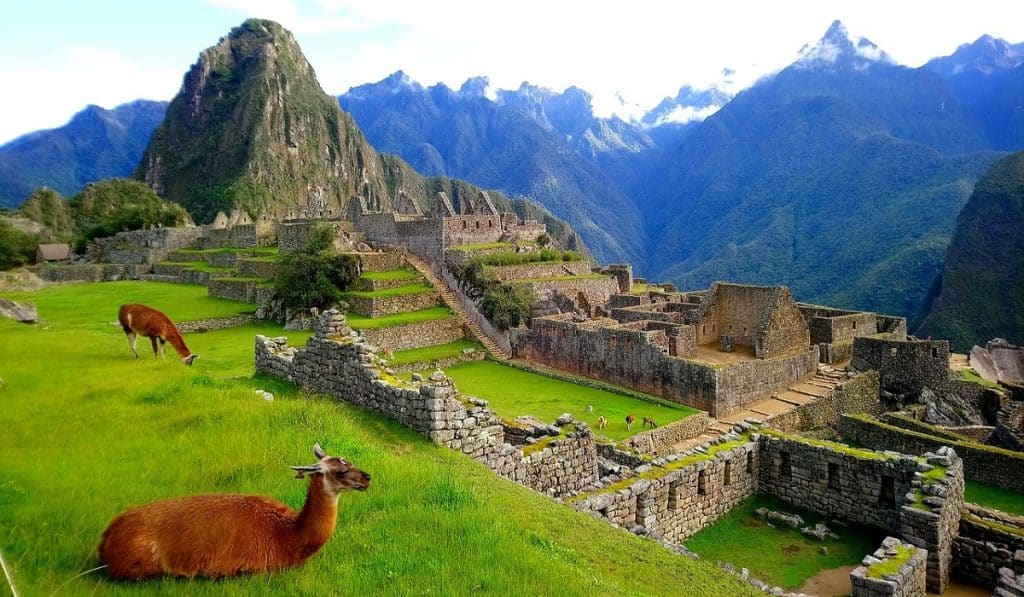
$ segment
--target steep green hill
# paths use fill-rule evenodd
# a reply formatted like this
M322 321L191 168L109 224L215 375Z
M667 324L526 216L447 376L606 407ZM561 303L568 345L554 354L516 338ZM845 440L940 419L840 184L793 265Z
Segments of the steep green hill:
M275 22L251 19L234 29L216 45L204 51L186 75L181 89L169 105L166 117L153 136L135 173L166 198L183 204L199 223L211 221L217 212L240 208L254 215L267 213L279 216L312 203L326 204L341 212L350 197L361 194L374 206L388 207L381 160L354 123L321 88L312 69L291 33Z
M917 331L917 335L949 339L957 350L966 351L976 344L980 345L997 336L1018 344L1024 344L1024 151L1004 158L995 163L977 183L970 198L958 216L954 233L946 253L939 294Z

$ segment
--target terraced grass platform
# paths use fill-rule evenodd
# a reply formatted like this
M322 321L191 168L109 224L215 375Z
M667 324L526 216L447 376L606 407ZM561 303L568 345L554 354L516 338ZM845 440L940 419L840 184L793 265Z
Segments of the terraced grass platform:
M454 381L461 392L488 400L492 408L502 417L509 420L521 415L531 415L545 422L552 422L560 415L567 412L590 425L596 433L618 441L642 431L639 421L645 416L650 416L662 425L685 418L698 412L691 408L645 401L603 390L576 384L525 371L490 361L481 361L450 367L444 371ZM630 413L636 414L637 421L629 431L626 427L625 416ZM610 422L605 430L598 429L598 417L604 415ZM588 405L593 406L592 412L585 412Z
M392 357L388 361L391 366L402 366L417 363L424 363L429 366L434 361L458 357L462 354L462 350L473 349L483 352L483 348L477 341L465 340L450 343L394 352Z
M349 324L354 329L369 329L391 327L427 321L456 318L454 314L448 307L437 306L427 309L374 318L366 317L354 312L345 313Z
M410 268L400 268L392 270L364 272L360 277L369 280L403 280L420 278L421 276L418 272Z
M145 282L109 282L62 286L31 293L2 293L4 297L37 303L44 325L28 326L0 318L0 374L6 382L0 395L0 546L19 590L26 595L318 595L333 591L343 594L520 595L623 595L630 594L759 595L752 587L704 562L677 556L655 543L621 531L499 477L463 455L441 447L381 416L273 379L253 377L253 335L284 335L278 326L249 326L184 336L201 358L189 369L176 360L132 359L120 328L109 325L120 302L140 302L160 307L180 321L235 313L252 306L207 297L201 287ZM103 528L123 509L157 499L206 492L250 493L273 496L296 508L302 504L308 481L296 480L288 466L312 463L311 444L319 441L329 453L346 457L373 475L373 486L366 492L341 495L336 536L304 566L293 570L221 580L161 580L142 583L113 583L97 571L97 548ZM299 345L307 334L288 331L290 342ZM274 393L270 403L254 393L257 388Z
M396 296L404 296L432 292L437 292L434 288L426 283L413 284L372 291L347 291L343 295L370 299L377 298L384 298Z

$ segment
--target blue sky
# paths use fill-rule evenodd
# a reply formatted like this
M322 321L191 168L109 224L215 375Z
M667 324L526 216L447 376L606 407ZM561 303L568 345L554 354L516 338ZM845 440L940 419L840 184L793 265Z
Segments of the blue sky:
M561 90L572 83L594 93L597 110L607 113L620 109L613 99L616 93L646 109L687 82L699 86L722 83L723 68L736 70L730 83L740 87L791 62L803 44L816 42L834 18L841 19L853 35L871 39L901 63L916 66L987 33L1015 42L1024 41L1024 4L1018 0L931 1L871 0L848 1L798 0L702 3L637 0L626 2L527 0L504 3L463 0L408 1L362 0L36 0L4 0L0 6L0 75L7 85L0 95L0 144L28 131L58 126L90 102L107 108L137 98L170 99L179 88L182 76L201 51L249 16L276 19L293 31L328 93L342 93L353 85L378 80L400 68L426 85L441 81L457 88L469 76L487 75L498 88L516 87L524 80Z

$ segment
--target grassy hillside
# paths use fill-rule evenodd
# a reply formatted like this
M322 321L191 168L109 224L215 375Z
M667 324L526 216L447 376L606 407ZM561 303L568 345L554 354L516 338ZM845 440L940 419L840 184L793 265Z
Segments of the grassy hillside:
M246 310L248 305L206 298L201 287L119 282L53 288L16 297L36 299L45 323L31 327L0 319L0 374L6 383L0 391L3 431L0 436L0 547L12 568L15 581L23 594L186 594L195 595L310 594L653 594L756 595L754 589L720 573L710 564L675 556L652 541L642 540L500 478L468 458L438 446L382 417L269 379L252 377L253 334L282 334L272 326L255 326L184 336L190 347L203 357L188 369L173 358L132 360L122 332L111 324L119 301L138 300L163 308L180 321ZM301 505L307 483L295 479L287 466L310 463L312 443L319 442L331 453L345 456L374 476L373 486L366 492L341 496L337 535L301 569L214 582L166 580L146 583L110 583L99 571L76 576L98 565L96 547L105 524L122 509L154 499L201 492L241 492L271 495L293 506ZM275 401L267 402L254 395L256 387L273 392Z

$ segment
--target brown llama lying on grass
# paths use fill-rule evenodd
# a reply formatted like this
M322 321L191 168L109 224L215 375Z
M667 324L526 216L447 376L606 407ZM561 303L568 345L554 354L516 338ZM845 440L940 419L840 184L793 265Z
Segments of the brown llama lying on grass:
M139 335L148 337L151 341L153 351L155 356L165 356L165 342L170 342L179 354L183 363L190 366L198 356L191 353L185 344L178 329L170 319L163 313L157 310L141 304L125 304L120 307L118 319L121 326L128 338L130 348L136 359L140 357L135 347Z
M290 467L297 471L297 478L310 475L305 505L297 512L272 498L246 495L211 494L156 501L127 511L116 517L104 532L99 549L100 559L110 577L117 579L143 579L169 575L213 578L281 569L300 565L319 550L335 531L339 493L349 490L366 490L370 484L370 476L341 458L327 456L317 444L313 452L320 461L312 466Z
M652 417L644 416L642 422L642 427L649 425L652 429L657 427L657 423L655 421Z

